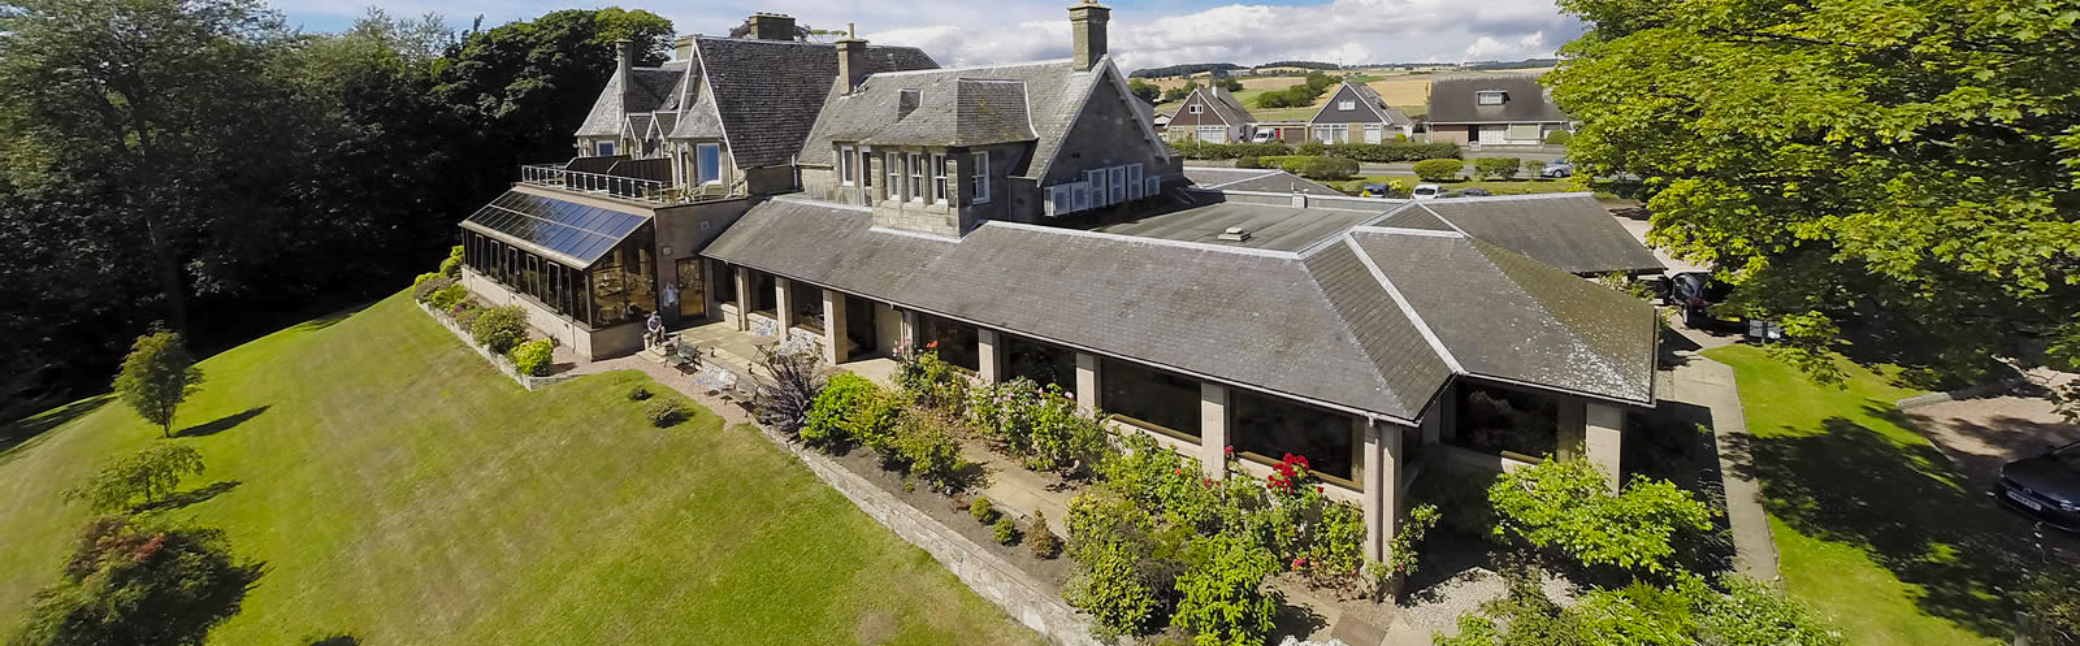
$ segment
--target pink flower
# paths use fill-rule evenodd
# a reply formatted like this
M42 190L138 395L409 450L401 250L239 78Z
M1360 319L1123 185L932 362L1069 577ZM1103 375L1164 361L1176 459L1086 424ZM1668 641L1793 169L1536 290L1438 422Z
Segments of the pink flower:
M1226 456L1231 457L1234 455L1234 447L1232 445L1224 447L1224 451Z
M1298 569L1304 566L1307 560L1303 557L1293 559L1291 566L1294 569Z
M930 349L934 349L938 346L938 341L934 340L926 344L926 348Z

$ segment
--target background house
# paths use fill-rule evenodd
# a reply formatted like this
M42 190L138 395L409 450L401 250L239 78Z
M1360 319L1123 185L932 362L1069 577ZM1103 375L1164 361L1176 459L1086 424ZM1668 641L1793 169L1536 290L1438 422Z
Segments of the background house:
M1311 139L1324 143L1379 143L1395 140L1397 135L1403 139L1413 136L1413 120L1399 110L1389 106L1376 90L1366 84L1345 81L1308 123Z
M1194 140L1221 143L1247 141L1251 134L1254 118L1235 96L1222 87L1213 86L1195 89L1180 106L1167 125L1165 136L1169 141L1183 141Z
M1433 82L1429 102L1428 117L1430 141L1466 145L1540 145L1548 133L1558 130L1571 130L1571 120L1555 106L1535 75L1483 75L1479 76L1440 78Z

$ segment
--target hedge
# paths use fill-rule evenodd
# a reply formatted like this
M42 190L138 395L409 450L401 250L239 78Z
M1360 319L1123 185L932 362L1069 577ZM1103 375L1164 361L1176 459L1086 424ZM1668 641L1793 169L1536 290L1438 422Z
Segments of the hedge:
M1296 147L1277 142L1224 144L1195 141L1175 142L1176 149L1188 159L1208 159L1212 160L1274 157L1294 155L1339 157L1364 162L1382 163L1441 158L1460 158L1463 152L1457 145L1449 143L1384 142L1377 144L1356 143L1324 144L1317 142L1306 142Z
M1464 166L1463 161L1456 159L1429 159L1413 163L1413 172L1420 178L1427 181L1449 181L1457 178Z
M1177 142L1173 145L1186 159L1232 159L1248 156L1264 157L1289 154L1289 149L1283 143L1246 143L1224 144L1191 140Z

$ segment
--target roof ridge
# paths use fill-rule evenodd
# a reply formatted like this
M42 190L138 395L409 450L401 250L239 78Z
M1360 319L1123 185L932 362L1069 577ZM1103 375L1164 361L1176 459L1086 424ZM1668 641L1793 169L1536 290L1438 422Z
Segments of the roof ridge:
M935 68L927 69L880 72L869 75L869 78L878 77L913 75L931 73L959 72L986 69L993 69L1023 67L1031 67L1055 64L1070 63L1071 59L1064 58L1039 61L1030 61L1014 63Z
M1059 227L1003 221L989 220L978 226L976 232L986 227L994 227L1047 233L1051 234L1087 237L1133 244L1143 244L1282 259L1297 260L1301 259L1298 253L1246 247L1237 247L1197 242L1164 239Z
M1594 351L1595 346L1532 290L1526 288L1516 276L1496 262L1490 253L1499 252L1516 256L1553 271L1563 271L1538 261L1504 249L1497 245L1468 236L1467 239L1480 258L1532 302L1547 319L1561 323L1559 327L1580 347L1593 349L1586 353L1597 368L1610 373L1616 373L1620 370L1598 352Z
M1357 243L1355 238L1347 234L1341 239L1350 250L1395 303L1397 307L1411 322L1425 341L1454 374L1469 374L1445 345L1435 331L1364 250Z
M1418 206L1458 233L1464 235L1468 235L1466 231L1443 214L1426 204L1418 203Z
M1337 330L1366 360L1366 364L1372 368L1366 372L1375 377L1382 393L1392 400L1414 420L1420 418L1421 407L1411 407L1392 386L1384 371L1380 370L1381 362L1359 338L1350 321L1336 305L1335 299L1330 298L1328 290L1321 282L1314 269L1306 264L1308 258L1302 258L1302 272L1315 290L1314 296L1324 302L1336 323ZM1364 262L1362 254L1355 254Z

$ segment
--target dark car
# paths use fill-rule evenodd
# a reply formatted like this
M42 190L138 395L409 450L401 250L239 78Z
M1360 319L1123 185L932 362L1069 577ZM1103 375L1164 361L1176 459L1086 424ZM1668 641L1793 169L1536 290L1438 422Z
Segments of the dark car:
M1474 188L1469 188L1458 191L1453 195L1456 197L1482 197L1491 196L1494 194L1486 189Z
M2069 531L2080 532L2080 441L2048 451L2041 455L2012 462L2002 467L2000 479L1996 488L1996 496L2009 507L2025 513L2050 525Z
M1670 290L1667 299L1671 304L1681 309L1685 325L1695 329L1718 321L1709 312L1711 307L1722 302L1731 291L1730 286L1714 278L1708 272L1695 271L1678 273L1671 277Z

